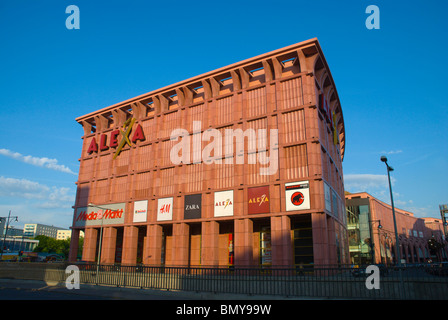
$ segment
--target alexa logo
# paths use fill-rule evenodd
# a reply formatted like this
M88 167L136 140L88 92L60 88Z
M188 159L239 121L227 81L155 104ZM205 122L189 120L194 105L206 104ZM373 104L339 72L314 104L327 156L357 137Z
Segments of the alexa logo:
M248 214L252 214L269 213L270 209L269 200L269 186L258 187L248 188Z
M214 215L215 217L226 216L233 216L233 202L234 204L233 190L227 190L229 191L225 191L215 192L214 205Z

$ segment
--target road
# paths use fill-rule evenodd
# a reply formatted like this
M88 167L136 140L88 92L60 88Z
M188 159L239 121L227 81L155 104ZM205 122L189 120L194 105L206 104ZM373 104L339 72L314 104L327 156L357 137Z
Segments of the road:
M271 296L257 295L213 293L209 292L190 292L159 290L102 286L83 284L80 285L80 289L67 289L64 283L47 283L43 281L8 279L0 279L0 300L94 300L155 300L159 301L214 300L293 300L300 299L297 297ZM312 298L306 298L306 300L315 300Z
M64 284L58 284L46 283L41 281L6 279L0 279L0 300L188 300L197 299L198 295L156 290L123 288L89 285L81 284L79 289L67 289Z

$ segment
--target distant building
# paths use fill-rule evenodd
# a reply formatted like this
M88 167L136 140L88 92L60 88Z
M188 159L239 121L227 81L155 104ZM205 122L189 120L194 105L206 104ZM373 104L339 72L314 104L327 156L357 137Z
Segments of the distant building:
M8 253L14 252L16 253L20 251L30 252L34 250L38 245L40 241L36 240L26 239L22 237L13 237L7 236L6 238L2 237L0 240L1 247L0 249L3 251L1 255L3 260L4 259L9 259L7 256Z
M6 218L0 218L0 236L3 236L4 235L4 231L6 226Z
M60 229L57 233L57 240L65 240L71 238L72 230L65 230ZM84 237L84 233L82 230L80 233L80 237Z
M19 237L23 236L23 231L22 229L18 229L13 227L8 227L7 236L15 237ZM2 231L2 236L6 235L5 234L6 229Z
M58 230L64 230L66 229L40 224L25 224L24 227L23 232L23 236L26 237L35 237L39 235L44 235L53 238L57 239Z
M368 264L375 263L392 264L396 263L396 240L393 220L392 207L367 193L346 194L347 225L349 236L349 247L351 264ZM448 256L448 246L443 231L443 224L441 219L433 218L416 218L413 213L395 207L395 212L400 249L400 257L403 263L409 264L426 262L430 260L434 261L446 261ZM431 244L435 242L441 246L437 248Z

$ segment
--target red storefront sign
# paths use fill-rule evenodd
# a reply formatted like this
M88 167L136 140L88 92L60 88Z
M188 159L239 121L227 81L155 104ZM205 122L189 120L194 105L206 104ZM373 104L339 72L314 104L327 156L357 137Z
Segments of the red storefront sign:
M261 187L248 188L248 213L251 214L269 213L270 211L269 200L270 202L269 195L269 186L264 186Z
M105 210L104 214L102 208L97 211L93 211L87 214L87 211L81 211L76 218L75 221L100 220L103 219L118 219L122 218L123 213L123 209L117 210Z
M107 150L110 148L117 148L115 153L114 158L120 153L122 148L127 144L131 147L131 143L135 143L138 141L145 141L145 136L143 130L140 124L137 125L133 131L131 139L129 139L131 132L135 119L131 119L127 120L123 127L124 131L119 130L115 130L110 133L109 140L107 134L102 134L99 138L99 145L94 137L93 137L88 148L87 153L90 154L94 152L103 151ZM121 140L119 138L121 134Z
M116 224L120 224L124 223L125 213L125 203L116 203L114 204L106 204L101 207L81 207L76 209L74 219L74 226L78 227L91 226L105 225Z

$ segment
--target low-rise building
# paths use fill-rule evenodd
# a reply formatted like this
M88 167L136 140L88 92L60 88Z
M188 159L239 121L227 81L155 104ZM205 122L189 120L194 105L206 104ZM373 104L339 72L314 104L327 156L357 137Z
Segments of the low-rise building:
M57 233L57 240L65 240L71 238L72 230L59 229ZM80 237L84 237L84 233L82 230L80 233Z
M44 235L53 238L57 239L58 230L65 230L62 228L51 226L40 224L33 223L31 224L26 224L24 225L23 234L24 237L35 237L39 235Z
M346 194L347 225L349 242L350 260L352 264L368 264L375 263L392 264L397 262L395 229L394 225L392 207L367 193ZM441 219L433 218L416 218L413 213L394 207L400 251L400 257L403 263L410 264L432 261L446 261L448 256L448 246L443 231L443 224Z

